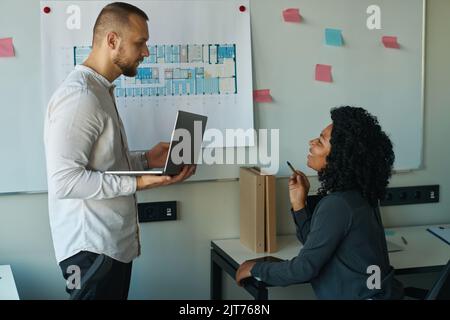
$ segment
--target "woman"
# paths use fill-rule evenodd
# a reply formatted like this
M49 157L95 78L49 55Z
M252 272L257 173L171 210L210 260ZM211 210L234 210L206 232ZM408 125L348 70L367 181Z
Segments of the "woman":
M332 123L323 130L318 138L310 141L310 153L306 164L317 172L320 183L319 194L324 196L312 212L307 203L307 197L310 185L306 176L299 170L289 178L289 194L298 240L304 244L298 256L289 261L277 262L262 262L246 261L239 268L236 275L236 280L240 285L242 279L253 276L271 285L280 286L310 282L318 299L401 299L403 295L402 285L393 277L394 271L390 265L384 231L377 202L384 197L394 160L394 155L391 142L379 125L376 118L363 109L349 106L332 109L331 113ZM372 270L379 270L379 282L375 279L377 273Z

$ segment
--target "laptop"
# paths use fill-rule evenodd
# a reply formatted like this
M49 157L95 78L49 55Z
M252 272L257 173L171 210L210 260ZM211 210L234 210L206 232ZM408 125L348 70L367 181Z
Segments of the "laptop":
M207 121L207 117L202 115L178 110L175 122L174 128L172 132L168 155L166 159L164 168L160 170L130 171L107 171L104 173L108 174L134 176L151 175L171 175L171 176L179 174L185 164L196 164L200 153ZM179 147L186 147L182 145L177 148L178 144L183 143L183 134L189 134L190 136L188 147L190 148L190 154L183 154L184 150ZM177 147L175 156L180 156L181 158L174 162L171 156L172 152ZM185 160L189 160L185 162L179 160Z

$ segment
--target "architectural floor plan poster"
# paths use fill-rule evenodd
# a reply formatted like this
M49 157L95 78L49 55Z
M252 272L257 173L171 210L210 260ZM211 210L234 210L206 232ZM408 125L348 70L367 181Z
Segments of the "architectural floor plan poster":
M232 0L200 0L194 1L182 0L176 1L162 0L160 1L128 1L141 9L148 15L149 39L148 43L149 55L139 66L137 75L133 78L122 76L115 80L115 95L118 109L123 121L131 150L145 150L160 141L169 141L173 127L177 110L199 113L208 116L207 129L217 129L223 134L223 139L214 137L206 145L210 147L238 147L254 145L250 138L243 141L227 139L225 129L253 129L252 77L249 0L238 1ZM41 1L41 22L44 96L46 105L54 91L76 65L82 64L91 50L92 32L96 17L108 1Z

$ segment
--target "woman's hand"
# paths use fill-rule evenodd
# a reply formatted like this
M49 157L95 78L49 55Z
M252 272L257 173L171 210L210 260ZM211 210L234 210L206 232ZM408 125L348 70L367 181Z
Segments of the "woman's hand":
M291 205L293 210L296 211L303 209L306 205L306 201L310 186L308 179L304 173L296 169L296 173L292 175L289 179L289 193Z
M236 277L235 279L238 285L241 286L242 286L241 280L251 277L251 271L256 262L249 260L241 264L236 273Z

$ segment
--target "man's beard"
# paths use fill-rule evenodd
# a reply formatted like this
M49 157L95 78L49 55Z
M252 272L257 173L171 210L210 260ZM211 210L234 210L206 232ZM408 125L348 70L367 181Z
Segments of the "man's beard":
M117 65L120 69L122 72L122 74L128 77L132 77L136 76L137 72L137 68L136 64L130 64L124 61L119 58L117 58L113 60L113 63Z
M127 62L124 58L123 60L121 53L123 51L119 49L119 55L113 59L113 63L121 69L123 75L127 76L128 77L132 77L136 76L137 72L137 67L136 62L132 63Z

